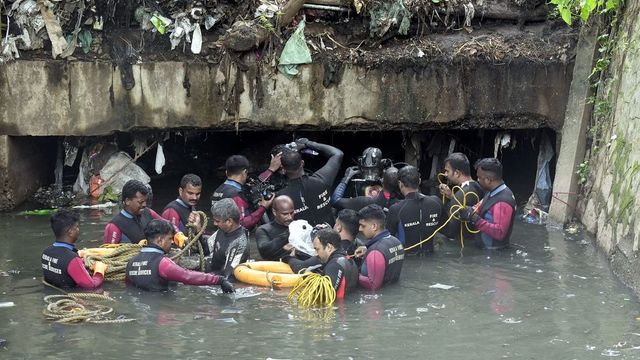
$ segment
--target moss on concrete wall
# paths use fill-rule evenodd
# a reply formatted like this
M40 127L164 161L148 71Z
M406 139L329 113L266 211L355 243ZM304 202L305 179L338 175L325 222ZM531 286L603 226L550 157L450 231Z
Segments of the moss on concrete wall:
M606 80L606 86L602 87L596 103L592 131L596 136L593 140L588 156L590 172L578 210L582 221L589 231L596 234L597 241L611 257L614 269L624 281L638 291L640 287L640 273L631 270L640 268L637 263L640 235L640 222L637 218L640 201L640 25L637 15L640 9L640 0L629 0L622 14L620 26L612 42L614 50L611 55L610 73ZM598 113L598 108L607 110Z

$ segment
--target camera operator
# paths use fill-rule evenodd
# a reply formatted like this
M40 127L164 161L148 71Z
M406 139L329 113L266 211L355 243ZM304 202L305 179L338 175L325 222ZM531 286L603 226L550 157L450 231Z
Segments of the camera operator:
M338 210L347 209L358 211L368 205L373 204L377 204L382 207L385 212L394 204L400 200L401 195L399 194L398 181L398 169L392 166L385 170L382 180L383 189L374 197L364 195L351 198L345 198L344 193L349 181L358 171L355 167L347 168L345 175L334 191L332 198L332 204L334 208Z
M286 195L293 199L296 219L305 219L311 224L329 223L333 227L334 219L330 202L330 190L342 163L343 152L332 146L311 141L305 138L296 140L297 151L289 150L283 151L281 162L288 179L287 186L278 192L277 195ZM324 156L328 157L326 164L316 172L309 175L305 174L303 161L300 152L305 149L315 150Z
M247 158L241 155L232 155L225 162L227 180L216 189L212 196L212 203L220 200L224 198L232 198L240 210L240 223L246 230L252 230L261 219L267 208L271 206L273 198L260 200L257 209L253 209L252 205L246 197L244 187L247 181L250 164ZM272 157L269 168L259 176L260 181L268 181L271 176L280 168L280 153Z

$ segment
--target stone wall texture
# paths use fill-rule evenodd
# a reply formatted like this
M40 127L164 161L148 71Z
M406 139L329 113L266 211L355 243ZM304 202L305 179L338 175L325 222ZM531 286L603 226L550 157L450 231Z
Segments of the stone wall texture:
M638 291L640 287L640 263L638 256L640 233L640 223L638 219L640 201L640 22L637 15L640 10L640 0L630 0L626 5L621 26L615 41L615 48L611 62L611 75L605 93L605 103L612 106L610 119L597 124L593 129L599 134L598 139L590 149L589 167L590 172L583 196L579 204L578 213L587 230L595 234L599 245L610 255L614 271L620 275L623 281Z

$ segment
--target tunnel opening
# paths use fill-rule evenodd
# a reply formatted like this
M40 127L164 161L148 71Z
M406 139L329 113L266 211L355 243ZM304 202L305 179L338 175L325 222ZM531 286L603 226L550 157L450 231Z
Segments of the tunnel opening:
M55 154L60 155L61 142L64 156L68 157L70 147L78 150L74 160L66 159L62 179L64 185L67 189L77 183L79 174L86 178L88 174L81 174L81 161L84 150L99 143L113 143L118 150L126 152L149 176L154 195L153 208L160 209L167 203L175 198L180 178L187 173L194 173L200 176L204 183L202 200L208 200L216 187L225 180L224 164L227 157L233 154L244 154L252 163L251 174L256 176L268 167L271 149L276 145L292 142L296 138L305 137L315 141L332 145L344 151L344 158L334 184L340 181L346 168L357 165L357 160L367 146L380 148L384 157L401 166L405 163L416 164L421 171L423 182L421 187L422 193L437 195L437 174L443 171L443 161L450 152L464 152L472 165L480 158L497 156L504 165L504 180L512 189L519 205L525 204L535 188L538 155L544 136L552 144L556 144L556 134L551 128L536 129L498 130L493 129L409 131L240 131L214 131L191 129L178 129L161 132L141 131L118 133L105 137L68 137L50 138L41 144L49 155L42 166L50 173L47 179L51 185L55 182ZM305 167L311 171L319 169L326 160L320 155L304 155ZM156 173L155 168L157 153L156 142L162 143L165 162L161 175ZM553 179L556 159L554 155L549 167ZM207 210L209 201L200 201L200 208ZM140 144L146 144L146 151L141 154Z

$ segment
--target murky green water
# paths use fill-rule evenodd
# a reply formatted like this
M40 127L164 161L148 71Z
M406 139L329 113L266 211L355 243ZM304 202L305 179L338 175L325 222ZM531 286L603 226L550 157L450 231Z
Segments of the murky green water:
M237 295L222 295L217 288L178 286L167 294L143 293L120 284L109 283L105 287L118 301L115 311L137 318L138 322L121 325L59 325L44 321L42 296L56 292L41 285L40 252L53 240L47 218L2 214L0 218L0 242L4 245L0 257L0 302L12 301L16 306L0 309L0 338L7 340L6 348L0 350L1 359L205 359L226 357L248 359L370 358L411 359L600 359L611 356L628 359L640 358L640 311L639 301L614 279L603 256L583 236L567 237L558 229L519 223L514 232L513 249L495 255L467 249L463 258L451 244L431 258L411 259L405 262L401 283L374 294L362 292L351 295L330 314L297 310L286 302L286 292L252 287L240 288ZM103 227L111 216L94 211L84 211L81 227L84 239L78 247L99 245ZM448 290L429 288L436 283L456 286Z

